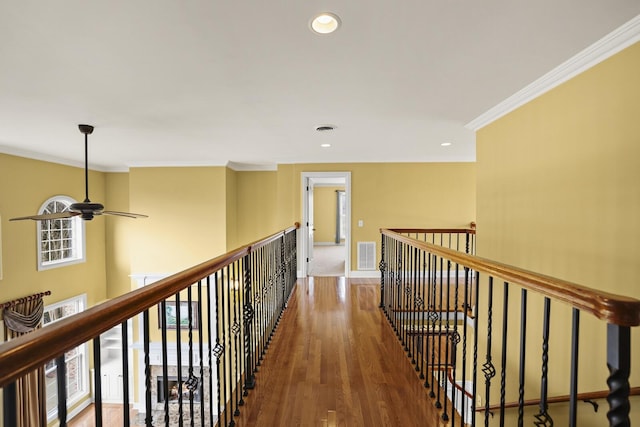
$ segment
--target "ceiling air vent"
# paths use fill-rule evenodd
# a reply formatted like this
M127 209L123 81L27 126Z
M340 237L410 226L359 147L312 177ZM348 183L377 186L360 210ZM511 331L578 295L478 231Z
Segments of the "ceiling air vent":
M331 125L321 125L316 127L316 131L321 132L326 132L331 131L335 129L335 127Z

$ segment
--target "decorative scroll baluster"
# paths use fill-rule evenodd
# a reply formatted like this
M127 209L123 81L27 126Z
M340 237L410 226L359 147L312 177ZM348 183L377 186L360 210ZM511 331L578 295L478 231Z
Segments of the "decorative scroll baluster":
M162 373L163 379L162 383L164 400L164 422L166 427L169 427L170 420L169 413L169 397L168 364L167 326L166 303L164 299L160 304L159 318L161 326L162 352Z
M193 362L193 330L192 289L192 285L187 288L187 303L188 310L187 314L188 326L188 352L189 356L188 361L188 378L185 384L189 393L189 415L191 427L194 427L194 390L197 390L198 384L198 380L193 373L194 369ZM177 331L180 331L181 326L180 323L177 327ZM178 318L176 322L181 323Z
M181 340L182 336L181 329L181 303L180 294L179 292L175 294L176 314L176 349L177 363L176 367L177 373L178 405L178 421L181 426L184 420L183 407L183 394L182 392L183 388L182 365L182 355Z
M542 367L541 390L541 394L539 408L540 412L535 417L536 421L533 423L537 426L553 426L553 421L548 412L547 394L548 388L548 355L549 345L550 311L550 299L545 297L544 302L543 333L542 356Z
M443 386L445 394L444 399L444 407L442 417L443 421L449 421L449 416L447 410L448 402L449 400L447 396L448 382L448 371L450 362L449 358L450 354L449 355L450 323L449 315L451 312L450 302L451 276L451 262L447 259L446 282L446 307L444 311L441 311L441 317L447 316L447 321L444 338L445 346L445 361L443 373L443 380L440 386ZM440 337L440 342L442 342L442 334ZM450 239L448 244L451 244ZM441 276L443 273L441 270Z
M436 397L434 389L438 386L436 379L436 367L435 363L436 343L436 323L440 317L437 311L436 293L437 277L437 256L433 254L433 260L431 264L432 268L431 273L431 303L429 312L430 324L429 329L431 348L431 389L429 395L432 399Z
M438 361L437 366L437 383L439 386L437 389L437 396L435 406L438 410L442 408L441 396L441 392L443 384L442 379L442 348L443 326L444 315L443 302L443 290L444 285L443 278L444 259L440 256L439 267L439 291L437 312L439 321L438 324L438 346L437 357ZM445 338L445 345L447 341Z
M101 349L100 336L98 336L93 339L93 351L94 373L94 387L95 393L94 410L94 422L96 427L102 427L102 385L101 362Z
M244 279L244 304L243 309L244 331L244 353L246 358L245 375L245 386L244 396L248 395L248 390L255 388L255 377L254 372L252 340L253 337L251 328L253 323L254 311L252 300L252 284L251 267L252 257L248 255L244 257L243 265Z
M630 328L611 324L607 324L607 364L610 374L607 380L609 388L609 394L607 398L610 408L607 414L610 426L621 427L627 427L631 425L629 417L630 408L629 397L630 389L629 380L631 360L630 357L631 351Z
M151 399L151 378L150 355L150 340L149 311L145 310L143 313L143 338L145 374L145 424L149 427L153 426L152 402Z
M380 282L380 303L379 307L386 312L385 303L385 283L386 267L385 262L387 258L386 249L386 243L387 237L382 234L381 241L381 259L379 263L379 268L381 277Z
M462 346L462 383L466 391L467 373L467 341L468 323L467 319L468 313L467 308L469 304L469 294L470 272L469 268L465 267L464 270L464 294L463 298L464 300L462 310L463 308L463 313L462 317L463 321ZM463 425L466 421L465 413L467 407L466 400L467 398L465 393L462 401L463 401L461 417ZM471 412L474 413L475 407L471 407Z
M232 384L236 391L235 393L236 407L234 412L234 416L239 416L240 414L239 406L240 406L242 382L241 382L239 365L240 355L238 345L239 335L241 331L241 326L239 323L237 311L239 306L238 299L239 286L238 281L237 263L233 263L232 268L231 291L233 295L233 323L230 331L233 333L233 337L235 368L233 372L233 382Z
M478 356L478 344L479 310L476 310L474 321L474 336L472 366L473 366L472 379L473 377L472 386L472 395L473 397L472 408L476 408L477 402L477 388L478 374L477 370ZM480 276L479 272L475 272L475 306L480 307L479 284ZM476 413L475 409L472 413L471 425L476 426Z
M500 398L500 426L503 427L505 418L505 411L506 375L507 353L508 316L509 286L507 282L504 282L503 295L502 341L501 362L501 375Z
M495 375L495 368L492 362L492 317L493 287L493 277L489 277L488 294L488 303L487 326L487 346L486 359L482 370L485 377L485 426L489 426L489 418L490 412L489 408L490 404L490 398L491 380Z
M456 378L457 358L457 347L461 340L461 339L458 329L459 285L459 265L456 263L454 278L455 276L454 299L454 310L453 333L451 336L451 348L452 354L451 358L452 362L452 378L455 383ZM457 390L454 384L452 384L452 412L451 423L452 427L455 427L455 403L457 402L456 397ZM460 401L461 403L460 414L464 424L465 408L465 396L463 392ZM466 391L466 385L463 378L462 386ZM463 321L466 322L466 320L463 316Z
M425 359L427 356L428 352L425 348L428 341L428 315L427 292L427 286L428 282L427 275L427 262L426 262L428 254L422 250L419 252L420 256L419 262L421 267L420 274L422 291L420 303L419 304L421 316L420 318L422 327L422 333L420 337L420 374L419 378L424 380L429 375L425 375Z
M225 402L230 402L229 408L225 412L229 412L229 427L235 426L235 421L233 417L237 403L233 397L234 380L233 365L234 361L233 346L233 337L232 312L231 302L233 290L231 266L227 265L225 269L223 292L226 294L226 302L227 306L226 317L227 322L225 348L228 350L225 358L228 362L226 375L228 378L228 399L225 399Z
M527 290L523 288L521 291L521 311L520 334L520 350L519 373L519 388L518 411L518 426L522 427L524 422L524 402L525 378L525 372L526 368L525 364L526 360L526 342L527 320Z

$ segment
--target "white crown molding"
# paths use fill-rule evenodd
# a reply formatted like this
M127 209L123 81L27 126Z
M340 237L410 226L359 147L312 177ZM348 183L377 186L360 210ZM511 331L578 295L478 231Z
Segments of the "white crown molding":
M235 171L277 171L277 164L253 164L243 163L230 161L227 163L227 167Z
M476 131L563 83L628 47L640 41L640 14L623 25L552 70L492 108L465 125L466 128Z

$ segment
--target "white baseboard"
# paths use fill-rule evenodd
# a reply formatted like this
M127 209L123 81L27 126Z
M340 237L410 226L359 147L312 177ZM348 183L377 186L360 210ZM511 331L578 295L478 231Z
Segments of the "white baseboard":
M349 274L350 279L351 278L380 278L380 271L378 270L352 270Z

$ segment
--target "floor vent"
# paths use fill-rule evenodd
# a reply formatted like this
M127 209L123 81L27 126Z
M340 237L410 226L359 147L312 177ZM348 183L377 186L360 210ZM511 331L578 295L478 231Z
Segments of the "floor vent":
M358 259L357 264L357 270L375 270L376 268L375 262L376 258L376 242L358 242L357 247L357 255Z

